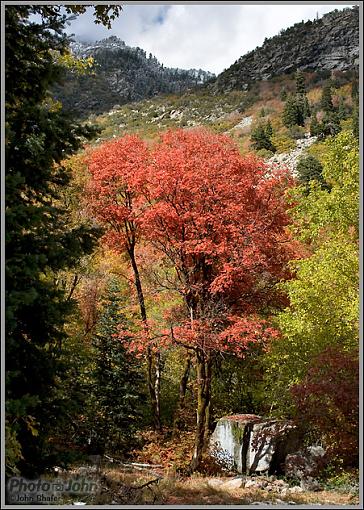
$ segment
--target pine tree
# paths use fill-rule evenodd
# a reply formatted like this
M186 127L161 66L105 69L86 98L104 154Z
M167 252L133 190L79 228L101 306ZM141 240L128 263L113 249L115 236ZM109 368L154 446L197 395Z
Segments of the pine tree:
M307 190L309 192L309 184L311 181L315 181L321 185L322 189L329 189L329 188L322 175L323 169L322 165L318 159L311 155L307 155L300 158L297 164L296 170L297 172L299 181L303 184L306 184Z
M352 83L351 95L353 103L355 104L358 103L359 99L359 91L358 80L355 78Z
M296 99L293 95L289 95L285 104L282 117L283 122L284 126L288 128L297 125L302 125L302 116L298 108Z
M339 101L338 110L337 112L339 120L343 120L347 118L347 110L345 105L344 98L341 96Z
M270 139L273 133L273 130L272 125L269 119L268 120L265 127L265 132L266 134L269 138Z
M321 132L321 130L319 122L318 122L316 114L315 114L311 117L310 132L311 136L318 136Z
M6 342L6 412L12 435L19 444L19 467L24 474L30 475L47 464L44 451L48 434L63 411L62 406L56 399L55 391L63 373L59 361L59 354L64 336L63 326L73 304L57 284L57 272L74 266L81 256L92 251L99 233L85 224L72 228L68 225L69 213L65 207L59 205L59 190L68 185L71 176L61 162L82 146L82 140L93 136L94 130L76 124L59 109L52 108L52 99L48 94L49 89L62 75L64 68L53 59L52 51L63 53L67 50L67 39L63 33L66 17L60 14L60 6L6 5L5 18L6 138L5 148L6 166ZM28 23L29 15L38 15L42 21ZM75 10L84 9L84 6L74 6Z
M310 109L308 101L305 90L305 81L303 73L297 70L296 77L296 89L294 97L291 95L287 97L282 117L285 127L289 128L295 125L304 126L305 119L310 116Z
M264 149L273 152L277 151L271 140L271 135L272 137L273 131L272 126L269 120L265 124L261 123L258 124L255 129L252 130L250 141L252 142L252 146L255 150L259 150Z
M359 97L358 80L354 79L352 86L351 94L353 106L352 117L352 127L353 133L356 138L359 138Z
M307 96L305 95L303 99L303 114L304 118L307 118L311 116L311 110Z
M314 127L317 129L317 135L320 138L324 138L327 136L333 136L337 134L341 131L340 120L338 109L334 107L332 99L332 84L330 79L323 88L322 94L320 102L320 106L323 111L323 116L322 120L319 125Z
M321 107L324 112L328 113L333 112L334 108L332 100L331 82L329 81L324 87L322 93L320 104Z
M104 297L102 310L99 317L96 335L93 340L93 344L95 351L95 368L92 374L92 399L95 403L95 415L91 423L95 438L90 446L92 453L102 453L105 449L109 451L113 449L123 450L127 448L131 438L137 427L137 422L140 418L141 401L146 399L142 392L141 387L143 380L137 358L126 351L124 344L116 337L121 327L126 333L128 327L126 318L123 312L123 303L120 297L120 286L116 280L110 282Z
M352 118L352 126L353 134L358 140L359 138L359 110L357 105L355 105L353 109Z
M303 74L301 71L297 71L296 74L296 95L304 95L306 94L305 85L305 79Z

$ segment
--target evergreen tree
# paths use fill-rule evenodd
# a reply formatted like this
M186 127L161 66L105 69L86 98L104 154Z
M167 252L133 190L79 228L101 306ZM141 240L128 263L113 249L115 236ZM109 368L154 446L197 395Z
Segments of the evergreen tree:
M57 203L60 189L69 183L71 177L61 162L81 147L82 139L93 137L94 130L76 124L60 110L54 107L47 90L62 76L63 67L54 60L52 51L63 53L67 50L67 40L63 32L66 16L60 14L60 6L6 5L5 18L6 136L5 150L6 164L6 360L6 406L9 434L17 444L19 453L15 462L24 474L31 475L47 463L44 451L46 441L52 427L64 410L55 395L62 376L59 354L64 336L63 326L73 302L65 297L64 290L57 286L57 271L73 266L83 254L92 252L99 232L85 224L72 228L68 226L68 210ZM29 15L38 15L42 21L29 22ZM84 6L73 6L76 11L84 9Z
M306 94L305 85L305 81L303 73L301 71L297 71L296 74L296 95L304 95Z
M259 150L263 149L268 150L273 152L277 151L271 140L271 138L273 131L270 121L268 120L266 124L260 123L252 130L250 141L252 142L252 146L255 150Z
M287 97L282 117L285 127L289 128L295 125L304 126L305 119L310 116L310 108L306 94L305 89L305 81L303 73L297 70L296 77L296 89L294 97L291 95Z
M355 105L353 109L352 118L352 126L353 134L358 140L359 138L359 110L357 105Z
M332 88L331 81L329 81L324 87L322 93L320 104L321 109L326 113L331 113L334 109L334 108L332 100Z
M268 118L268 120L265 127L265 132L266 134L269 138L270 139L273 133L273 129L270 121Z
M289 95L285 104L282 118L284 126L288 128L297 125L301 126L304 124L304 120L302 112L298 105L296 97Z
M329 187L325 181L322 174L323 168L319 160L312 155L308 155L300 158L297 164L296 170L297 172L299 181L303 184L306 184L307 192L309 191L309 184L311 181L315 181L320 184L322 189L329 189Z
M320 134L321 130L319 122L318 122L316 114L315 114L311 117L310 132L311 136L317 136Z
M341 96L339 101L338 110L337 112L339 120L343 120L347 118L347 110L344 102L344 98Z
M359 98L358 81L359 80L355 79L352 84L352 87L351 94L353 106L352 117L352 127L353 133L356 138L359 138Z
M341 131L340 120L338 109L334 107L332 99L332 85L331 81L328 81L323 88L322 94L320 102L320 106L323 111L323 117L321 122L317 125L314 124L315 129L319 138L324 138L327 136L334 136Z
M303 98L303 112L304 118L310 117L311 115L311 110L306 94Z
M319 136L323 138L327 136L334 136L341 131L340 121L337 112L333 110L333 111L329 112L325 112L324 116L321 123L320 135Z
M99 317L97 328L97 333L93 340L95 352L95 366L92 376L92 400L95 404L95 414L91 420L91 425L94 434L91 446L92 453L102 453L104 449L111 451L116 448L121 451L126 449L136 429L138 419L140 419L141 401L146 399L141 390L143 380L139 365L135 356L128 353L123 344L116 336L121 328L127 332L127 321L122 310L123 303L120 297L120 289L117 281L111 281L105 294L102 310Z
M359 92L358 81L355 77L352 84L351 95L353 103L354 104L358 103L359 99Z

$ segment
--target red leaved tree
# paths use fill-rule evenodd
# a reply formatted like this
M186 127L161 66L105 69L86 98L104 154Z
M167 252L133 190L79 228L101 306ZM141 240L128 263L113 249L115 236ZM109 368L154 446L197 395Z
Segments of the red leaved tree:
M87 198L90 211L105 228L104 242L115 251L126 253L129 258L134 277L134 283L139 304L140 316L144 330L143 336L146 340L147 366L147 377L155 428L160 430L160 361L158 349L153 349L152 343L147 339L150 337L145 299L136 254L136 248L140 238L140 216L142 212L143 199L138 192L140 185L145 183L145 174L149 159L148 149L146 145L138 136L129 135L122 138L106 142L92 151L87 160L91 178L87 187Z
M329 347L313 360L303 381L291 389L297 408L297 420L318 430L325 440L328 460L334 461L341 459L345 467L357 467L358 463L359 437L359 364L358 353L347 352L337 347Z
M207 436L213 359L216 352L228 350L242 356L252 342L265 341L274 333L258 315L263 309L267 314L277 296L273 289L276 280L285 276L285 264L292 256L285 228L287 222L284 195L289 179L285 173L269 172L262 161L250 156L242 157L230 138L201 130L175 130L164 134L151 153L151 162L140 190L148 204L139 221L144 234L172 263L178 276L179 290L184 297L187 319L176 327L171 325L171 335L174 341L193 351L196 358L197 380L197 428L191 470L199 466Z

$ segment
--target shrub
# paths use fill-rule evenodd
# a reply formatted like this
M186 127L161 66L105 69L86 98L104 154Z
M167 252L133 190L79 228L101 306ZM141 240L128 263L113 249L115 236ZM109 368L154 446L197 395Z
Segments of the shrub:
M337 347L329 347L313 360L304 380L292 388L292 394L298 410L298 419L317 429L323 437L327 451L327 456L332 462L349 467L357 467L358 463L359 431L359 365L357 353L347 352Z
M275 146L278 153L281 153L288 152L292 149L294 149L296 145L294 140L289 136L289 133L286 129L285 131L278 133L273 134L272 137L272 142L274 146Z
M301 183L308 184L310 181L315 180L321 184L324 185L324 180L322 175L323 169L322 165L318 159L311 155L306 155L308 156L301 157L297 164L296 169Z
M289 133L292 139L299 139L303 138L305 134L305 128L296 124L289 127Z
M267 159L273 156L275 154L271 151L263 148L257 151L258 156L260 156L262 158Z

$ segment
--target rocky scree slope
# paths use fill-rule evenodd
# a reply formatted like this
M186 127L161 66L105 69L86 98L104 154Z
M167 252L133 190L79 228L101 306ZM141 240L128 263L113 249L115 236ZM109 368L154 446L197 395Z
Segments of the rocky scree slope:
M93 73L79 76L69 73L62 86L58 86L54 91L55 98L62 102L65 109L70 110L82 117L86 117L91 113L100 113L108 111L115 106L152 97L161 94L179 93L200 86L209 80L215 78L214 74L198 69L183 70L178 68L166 68L151 54L147 55L145 51L139 47L133 48L128 46L121 40L115 36L91 44L86 44L79 42L71 42L71 50L74 55L82 58L93 57L95 62Z
M232 66L218 76L215 82L209 86L213 92L227 91L235 89L245 90L250 83L259 80L267 80L275 76L291 73L298 69L304 71L329 71L334 70L345 71L357 69L359 61L359 8L355 6L341 11L335 10L326 14L322 18L311 21L298 23L271 38L265 40L263 45L239 58Z

